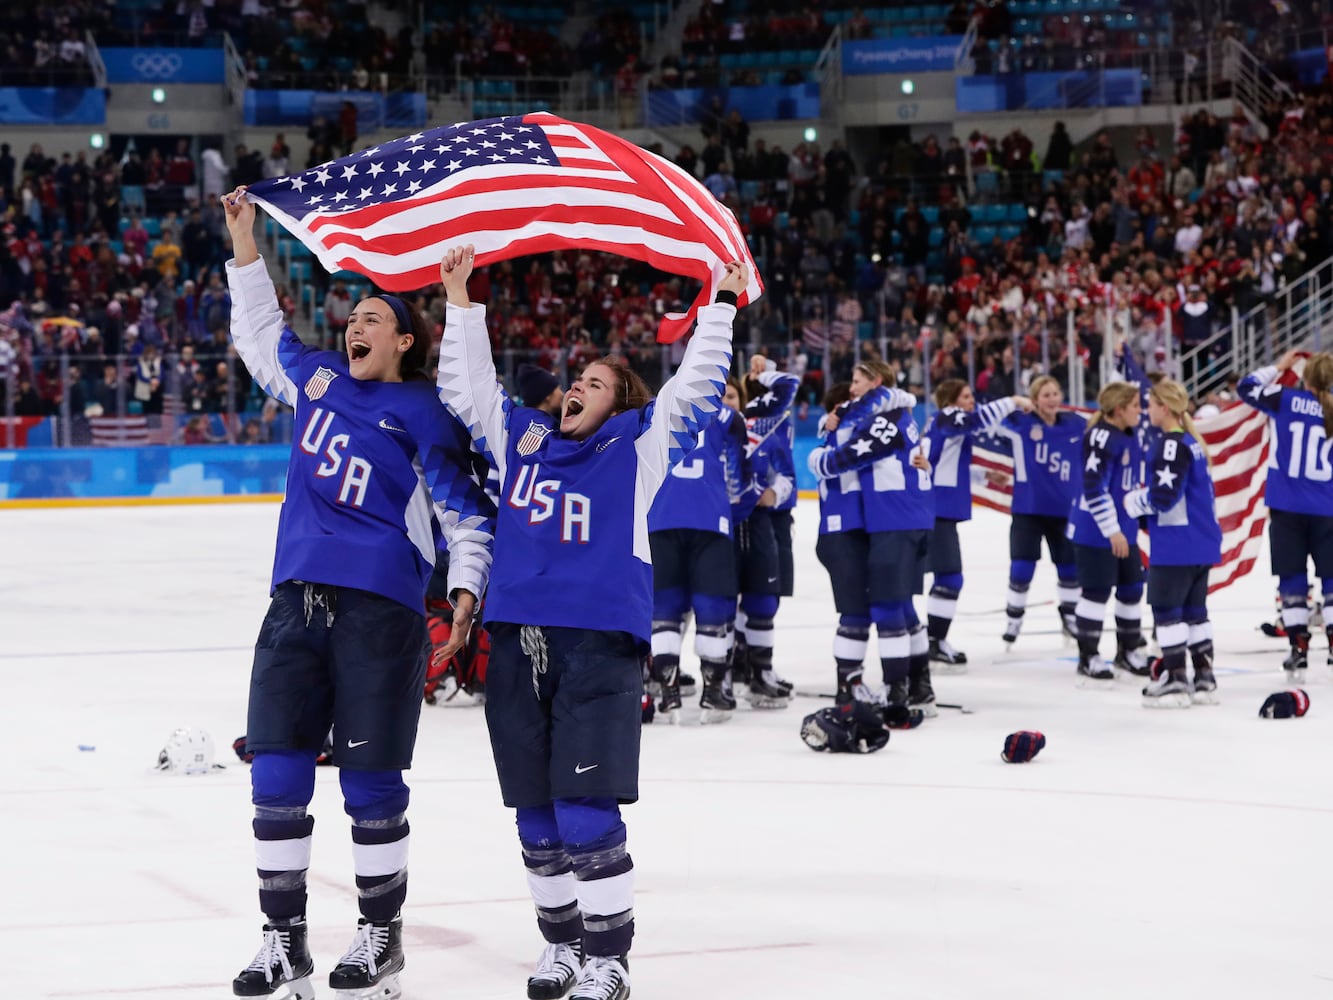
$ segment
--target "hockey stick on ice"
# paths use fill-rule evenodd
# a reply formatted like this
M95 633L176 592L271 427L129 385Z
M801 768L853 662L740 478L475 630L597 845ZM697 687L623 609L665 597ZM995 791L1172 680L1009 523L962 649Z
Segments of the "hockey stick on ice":
M793 692L796 696L803 697L833 700L837 697L834 693L798 688ZM974 710L957 703L935 702L936 707L951 710L956 710L965 715L974 714Z

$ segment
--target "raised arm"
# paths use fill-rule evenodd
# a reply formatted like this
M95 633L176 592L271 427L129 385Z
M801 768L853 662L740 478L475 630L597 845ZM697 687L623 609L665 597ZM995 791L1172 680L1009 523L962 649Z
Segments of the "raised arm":
M809 459L809 468L820 479L833 478L847 472L867 467L879 460L909 447L909 443L900 430L892 412L876 414L869 424L835 447L818 448L811 452Z
M655 401L648 409L648 424L636 441L641 481L649 496L654 495L672 465L691 449L700 430L716 417L732 356L732 328L737 311L736 302L748 279L748 269L743 263L734 262L727 265L727 275L719 285L716 302L699 309L696 326L676 374L664 384Z
M294 408L298 399L294 379L304 347L297 336L286 324L263 259L258 253L253 233L255 206L248 199L242 186L221 198L234 250L234 258L226 263L225 271L232 300L231 335L238 354L253 378L268 395Z
M458 417L487 461L498 471L500 481L504 482L509 417L513 404L499 384L485 321L485 306L470 302L466 285L473 268L474 251L471 245L448 250L441 265L441 275L447 295L445 328L441 344L437 388L440 401Z
M497 508L480 481L466 431L452 414L441 414L434 440L419 441L418 456L422 470L449 553L448 583L451 600L461 591L468 591L480 600L488 582Z
M1298 357L1295 352L1288 352L1273 366L1268 366L1251 373L1241 380L1237 390L1239 398L1252 407L1271 413L1280 412L1283 387L1278 380L1283 373L1293 367Z

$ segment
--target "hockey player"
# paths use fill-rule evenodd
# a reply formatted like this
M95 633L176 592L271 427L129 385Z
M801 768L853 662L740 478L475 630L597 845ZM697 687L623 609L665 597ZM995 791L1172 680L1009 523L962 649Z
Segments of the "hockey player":
M1277 577L1283 601L1283 620L1291 650L1283 666L1293 684L1303 682L1308 663L1309 628L1307 563L1312 559L1323 592L1325 629L1333 637L1333 618L1328 611L1333 590L1333 470L1329 446L1333 438L1333 356L1323 352L1306 358L1300 387L1284 387L1278 378L1295 367L1301 356L1289 351L1274 365L1247 375L1238 386L1239 398L1270 416L1273 432L1264 499L1270 511L1270 544L1273 572Z
M740 603L736 619L737 638L732 667L738 683L747 683L750 700L757 706L784 707L794 687L774 671L774 623L780 599L794 593L794 560L792 548L793 511L797 500L793 454L794 429L790 414L801 380L795 375L776 371L775 365L759 354L752 357L745 385L745 413L752 458L752 472L759 482L760 500L745 523L744 536L747 552L740 566Z
M1044 539L1057 573L1057 594L1061 624L1067 635L1076 636L1074 613L1079 594L1073 549L1065 534L1070 510L1078 492L1077 471L1085 421L1080 415L1062 410L1063 394L1054 376L1042 375L1032 380L1029 394L1034 407L1030 413L1012 413L1001 422L998 432L1010 441L1014 463L1014 476L1010 538L1010 573L1004 641L1010 645L1017 639L1023 623L1029 590Z
M1145 643L1141 632L1143 568L1137 541L1139 522L1125 511L1124 494L1140 485L1141 459L1137 434L1140 412L1139 387L1119 380L1104 386L1098 396L1098 411L1087 424L1083 439L1081 463L1081 491L1069 517L1067 536L1073 543L1080 593L1075 615L1079 653L1077 669L1080 683L1114 681L1114 669L1103 661L1099 651L1107 604L1114 588L1117 649L1114 665L1139 675L1147 674L1147 659L1141 648Z
M286 323L253 236L255 209L239 187L222 199L235 256L225 267L233 303L231 334L239 355L258 384L272 397L294 408L296 432L277 537L271 604L257 640L250 685L246 749L254 754L251 776L260 905L267 918L260 953L232 982L237 996L311 995L308 979L314 967L307 944L306 885L313 820L306 812L314 791L316 761L331 725L345 808L352 820L353 856L361 917L351 946L328 978L339 995L398 997L397 975L403 964L400 911L406 897L409 793L401 772L411 766L426 667L425 594L443 527L451 555L449 589L454 611L452 653L461 648L488 575L494 512L474 474L467 430L440 408L429 381L419 375L430 341L424 319L394 295L361 299L347 321L345 354L305 347Z
M566 394L560 422L536 411L514 407L497 384L483 307L469 302L466 283L474 260L471 246L449 250L440 268L448 302L439 376L440 399L458 414L501 475L502 499L486 618L493 641L487 683L486 715L503 801L516 810L517 828L539 927L548 944L527 989L530 998L561 997L573 986L573 1000L625 1000L630 991L627 954L634 934L634 874L619 804L637 801L643 657L649 646L652 618L652 577L647 512L669 469L717 412L730 358L737 295L747 287L748 269L739 261L728 264L714 304L703 307L679 368L652 402L645 385L622 361L602 360L589 364Z
M1124 496L1128 516L1147 516L1151 550L1148 574L1148 595L1162 652L1151 682L1142 690L1145 707L1174 707L1217 703L1213 661L1212 627L1206 607L1210 567L1221 559L1221 534L1206 451L1190 417L1188 395L1181 384L1164 378L1149 391L1149 419L1160 431L1147 462L1148 483ZM1187 670L1187 650L1195 671L1192 685Z
M940 664L946 672L966 672L967 656L950 645L947 639L963 584L963 568L957 523L971 519L972 495L971 465L973 431L990 430L1016 409L1029 413L1033 407L1027 397L1015 396L990 402L978 408L972 388L961 379L946 379L936 387L933 398L938 410L927 425L926 436L935 499L936 515L929 543L928 563L933 579L927 602L927 623L930 662Z
M862 362L853 372L850 404L835 412L834 443L811 452L810 468L820 480L841 477L842 490L858 494L863 528L822 534L815 551L830 573L840 613L873 622L878 630L881 665L887 702L921 709L928 717L936 714L928 661L928 640L913 603L913 595L920 592L929 532L935 516L928 464L910 407L901 404L915 397L882 387L889 367L880 362ZM837 696L842 703L862 695L858 689L860 664L845 672L840 661ZM855 479L856 489L851 491L848 476Z
M726 722L736 707L729 666L734 630L737 570L732 534L738 507L752 484L746 450L747 437L736 379L728 379L719 415L698 434L696 446L671 468L647 515L653 568L652 679L662 688L658 711L677 724L682 702L679 681L682 635L687 612L694 611L696 650L703 678L700 721L705 724Z

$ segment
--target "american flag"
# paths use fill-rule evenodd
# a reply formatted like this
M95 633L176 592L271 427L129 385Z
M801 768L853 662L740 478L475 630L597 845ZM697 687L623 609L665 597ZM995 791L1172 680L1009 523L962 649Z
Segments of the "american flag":
M727 261L740 260L749 266L751 277L740 304L758 299L764 289L737 218L692 176L672 163L609 133L543 112L448 125L388 142L299 173L256 183L248 189L251 198L308 247L329 271L350 270L366 275L387 291L411 291L438 282L442 254L453 245L472 243L478 267L524 255L563 249L599 250L643 260L661 270L698 279L705 287L687 314L668 314L660 324L658 340L670 343L686 333L698 306L711 302Z
M1257 559L1267 518L1267 509L1263 499L1269 448L1269 423L1264 413L1238 402L1214 416L1198 420L1197 426L1209 454L1216 501L1216 510L1222 530L1222 560L1211 571L1209 593L1227 586L1251 571ZM995 447L991 437L977 436L973 451L973 468L981 473L992 470L1012 477L1013 463L1010 454ZM1008 513L1012 494L1011 486L993 486L980 475L974 477L973 502ZM1140 551L1147 557L1150 553L1151 537L1145 533L1139 536Z

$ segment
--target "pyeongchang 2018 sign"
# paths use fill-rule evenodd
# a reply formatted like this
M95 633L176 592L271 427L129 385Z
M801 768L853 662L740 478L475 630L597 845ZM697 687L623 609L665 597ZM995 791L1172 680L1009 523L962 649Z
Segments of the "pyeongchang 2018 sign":
M107 71L108 82L115 84L202 84L221 83L225 81L224 49L192 48L130 48L104 47L99 50Z
M845 42L842 48L842 66L844 75L896 74L911 72L950 72L954 70L957 53L964 37L951 35L908 38L888 38Z

